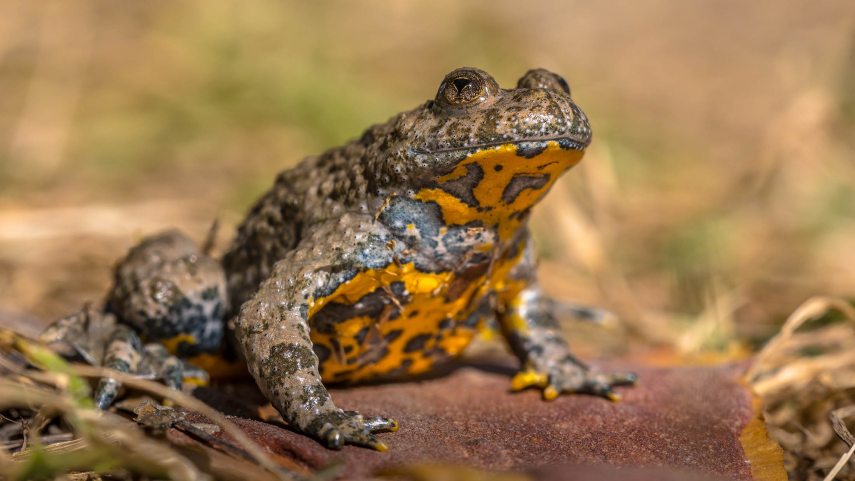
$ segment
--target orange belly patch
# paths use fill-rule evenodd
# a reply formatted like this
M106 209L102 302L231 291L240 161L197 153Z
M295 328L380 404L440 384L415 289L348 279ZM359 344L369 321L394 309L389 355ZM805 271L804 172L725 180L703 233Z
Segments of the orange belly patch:
M428 371L438 359L457 355L475 336L478 329L460 324L474 307L486 283L484 278L474 280L453 298L449 296L448 287L455 281L453 273L421 273L411 263L400 265L392 264L383 269L364 271L340 286L330 295L313 301L309 313L312 342L328 355L320 356L320 371L324 381L351 382L391 375L415 375ZM339 306L355 306L369 294L383 300L383 307L380 313L338 319L324 330L318 329L312 318L333 302ZM395 294L390 287L397 283L405 291Z
M483 319L476 318L476 310L487 294L513 288L513 283L507 283L509 270L519 261L519 254L512 258L501 260L486 268L483 275L463 281L454 273L420 273L413 264L391 264L385 268L360 272L354 278L338 287L331 295L313 301L309 311L312 342L323 355L319 355L321 377L326 382L355 382L386 377L405 377L426 373L439 361L459 355L483 326ZM334 305L355 307L369 295L386 298L384 308L375 310L374 315L345 316L319 330L316 321L325 308ZM398 283L398 296L390 287Z

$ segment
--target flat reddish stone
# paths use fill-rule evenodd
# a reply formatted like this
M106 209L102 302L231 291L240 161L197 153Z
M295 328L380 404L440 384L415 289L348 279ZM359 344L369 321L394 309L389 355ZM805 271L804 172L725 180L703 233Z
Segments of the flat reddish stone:
M463 367L449 374L426 381L334 389L331 394L341 408L358 410L367 415L385 415L401 421L399 432L378 435L390 447L386 454L349 446L336 453L307 438L275 424L233 417L252 437L272 451L314 470L338 461L344 464L343 478L360 480L380 470L428 462L460 464L492 470L538 472L541 479L577 479L585 470L568 466L597 466L657 468L684 473L682 479L701 479L694 476L733 480L786 480L779 448L767 440L762 422L757 419L758 405L739 380L745 365L730 365L670 368L610 366L614 370L631 370L639 373L639 386L620 389L624 401L615 403L589 396L563 396L552 402L543 402L538 392L509 393L511 368L494 364L490 367ZM584 480L618 479L622 476L586 474ZM666 479L660 474L648 479Z

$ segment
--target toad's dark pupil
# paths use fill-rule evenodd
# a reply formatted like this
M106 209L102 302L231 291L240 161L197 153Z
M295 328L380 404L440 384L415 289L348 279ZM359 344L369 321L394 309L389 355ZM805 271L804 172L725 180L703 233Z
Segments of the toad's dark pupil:
M453 83L458 92L462 92L472 83L470 79L464 78L458 78L453 81Z
M447 95L450 101L455 102L467 102L471 101L477 97L479 93L479 86L477 81L464 77L460 77L451 81L451 88Z

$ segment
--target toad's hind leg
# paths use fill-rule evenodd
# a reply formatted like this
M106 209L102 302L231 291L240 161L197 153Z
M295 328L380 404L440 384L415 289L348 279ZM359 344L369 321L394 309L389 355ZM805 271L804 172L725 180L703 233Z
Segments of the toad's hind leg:
M108 296L107 311L115 314L120 322L133 327L144 341L162 343L173 354L186 358L202 354L220 352L224 337L224 317L228 307L224 271L217 261L203 253L197 244L180 232L172 230L153 235L144 239L127 254L116 267L114 284Z
M186 372L183 362L175 356L170 355L163 345L156 343L150 343L142 346L138 336L135 332L126 326L118 325L106 349L102 363L103 367L149 379L161 381L169 388L181 390L184 378L191 372ZM96 405L101 409L107 409L117 397L121 384L118 380L108 377L100 380L95 393ZM193 372L192 376L197 379L200 374Z
M141 342L136 332L127 326L117 324L115 316L104 313L87 305L81 311L56 321L47 327L40 336L41 341L51 346L66 358L82 360L92 365L105 367L126 373L136 373L141 355ZM99 408L104 409L111 404L119 392L120 384L115 378L102 378L96 390L95 400Z
M182 360L170 354L163 345L156 343L148 343L143 348L143 356L140 363L139 373L161 381L168 387L180 390L186 378L191 377L195 379L202 378L203 382L207 380L207 375L202 371L200 373L186 365Z
M126 373L137 373L142 353L141 343L137 334L127 326L117 325L107 345L102 363L103 367ZM119 381L113 378L108 377L100 380L95 395L96 405L101 409L107 409L116 398L121 385Z
M73 315L55 322L42 333L40 340L55 347L66 357L79 358L90 364L107 368L148 379L158 379L171 388L180 389L184 379L188 375L198 378L200 374L187 369L182 361L168 353L162 345L155 343L143 345L137 333L130 327L116 323L115 316L87 307ZM117 397L121 388L121 382L111 376L100 379L94 397L98 408L107 409Z
M72 347L72 354L78 354L90 363L149 378L163 380L168 387L180 388L184 377L189 374L198 382L207 381L207 374L195 368L190 369L172 355L184 357L220 352L223 346L225 312L227 308L225 276L218 262L204 254L194 242L178 231L168 231L145 238L122 259L116 267L114 284L109 294L105 313L88 308L78 314L56 322L41 337L48 342L62 342ZM105 408L117 397L120 383L108 377L99 384L96 396L99 406Z

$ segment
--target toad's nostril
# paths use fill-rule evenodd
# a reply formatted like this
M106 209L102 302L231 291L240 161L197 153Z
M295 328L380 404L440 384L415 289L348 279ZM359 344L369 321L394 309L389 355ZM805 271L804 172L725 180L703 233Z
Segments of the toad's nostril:
M465 78L461 77L456 79L452 82L458 92L463 92L465 88L472 84L472 80Z

